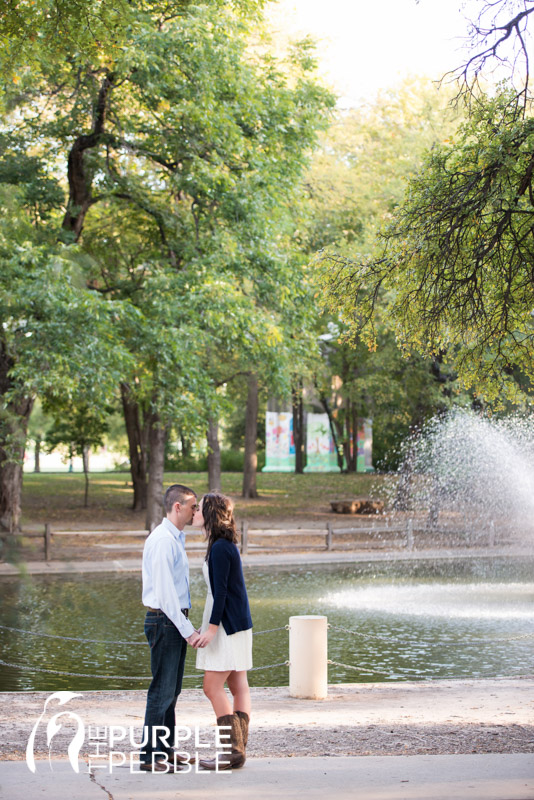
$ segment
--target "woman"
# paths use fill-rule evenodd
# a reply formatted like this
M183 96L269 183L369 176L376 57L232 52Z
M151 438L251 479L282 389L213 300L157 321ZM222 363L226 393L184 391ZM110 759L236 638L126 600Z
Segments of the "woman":
M240 556L237 546L237 534L231 501L223 495L210 492L202 498L192 524L203 529L207 540L207 550L203 571L208 589L197 653L196 668L205 670L203 685L204 692L211 702L219 725L229 727L231 753L217 763L217 759L199 762L204 769L235 769L244 766L251 706L247 672L252 666L252 623ZM233 697L233 708L224 688L226 682Z

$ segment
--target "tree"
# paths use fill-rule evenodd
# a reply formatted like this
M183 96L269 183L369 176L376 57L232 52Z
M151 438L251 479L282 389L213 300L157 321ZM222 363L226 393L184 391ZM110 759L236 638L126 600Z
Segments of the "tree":
M256 481L257 463L257 437L259 402L259 391L258 378L256 374L250 373L248 377L248 386L246 410L245 430L244 466L243 479L242 496L248 498L254 498L258 496Z
M46 444L49 452L63 445L68 447L69 457L78 456L82 458L83 469L85 481L84 502L84 507L88 507L89 487L89 449L103 445L105 435L109 429L105 416L113 412L111 408L92 408L85 405L77 405L70 407L61 406L56 404L53 410L54 421L46 436Z
M452 135L457 125L456 115L447 107L452 94L443 89L439 91L429 81L409 79L395 89L380 94L375 103L339 115L335 123L323 137L321 149L308 174L307 182L312 212L305 230L304 244L311 252L322 246L326 253L336 252L342 262L357 252L362 259L371 258L375 251L377 231L389 222L403 197L405 179L416 171L427 148ZM441 390L451 393L454 385L434 358L424 359L411 349L403 350L397 340L389 313L389 297L381 296L375 312L376 340L373 346L357 332L358 311L351 308L342 290L336 292L330 281L332 276L328 268L325 276L332 294L319 297L327 309L316 328L323 358L314 368L316 389L324 411L328 414L341 470L356 471L356 441L362 418L371 417L373 421L373 448L375 465L394 467L395 448L410 429L450 401ZM318 269L318 282L324 277Z
M44 60L33 73L23 73L13 102L23 120L12 147L24 152L37 148L50 165L67 154L68 197L61 225L61 239L70 246L73 241L89 256L82 266L87 287L111 301L121 300L138 309L123 334L137 364L120 378L123 402L132 421L127 430L143 431L130 449L137 454L141 483L145 460L139 446L145 439L148 447L148 525L159 514L165 436L171 424L196 426L218 403L212 376L201 367L208 344L213 354L227 336L228 322L219 315L217 330L203 320L209 316L196 302L195 286L211 286L210 302L221 303L221 292L243 285L238 301L253 315L267 299L266 291L282 276L285 257L277 241L280 233L275 227L291 200L318 128L322 126L333 100L309 75L312 64L307 43L296 49L283 71L267 56L247 49L249 30L241 17L210 3L185 8L181 16L162 22L156 11L140 13L126 45L97 59L81 52L60 66Z
M333 257L329 259L331 297L343 297L344 312L372 342L376 306L386 296L400 342L430 357L438 356L456 370L465 385L475 387L492 400L507 392L516 397L520 386L532 380L534 347L532 312L534 297L532 232L534 220L534 175L532 102L529 91L529 74L512 73L507 83L487 93L480 90L480 76L495 57L503 64L503 44L514 38L521 54L526 55L524 30L533 8L526 2L517 14L518 5L503 1L485 3L473 29L473 53L459 73L463 80L459 92L466 102L467 121L461 126L457 135L429 150L418 174L409 181L406 195L383 234L383 244L371 256L350 259Z
M28 3L18 2L7 2L0 17L0 71L17 82L21 71L29 64L38 64L48 60L58 65L64 60L72 60L82 53L87 60L96 59L102 61L119 53L139 27L154 20L162 27L170 20L181 17L191 4L191 0L164 0L160 2L149 0L137 0L133 3L125 0L71 0L32 0ZM264 0L209 0L214 7L230 4L237 12L246 16L254 16L260 12L264 4Z
M18 247L12 236L5 237L5 228L11 228L17 212L11 196L8 200L0 198L1 219L0 227L0 370L0 527L14 532L20 527L20 500L22 481L22 467L28 422L35 396L67 399L97 407L112 395L121 369L125 369L128 357L120 341L120 323L125 311L122 305L113 305L79 286L76 266L65 257L62 248L32 247L27 241Z
M458 123L458 114L448 105L454 94L446 87L438 88L427 79L411 78L404 81L397 87L380 92L375 101L347 111L340 111L327 131L322 135L320 144L306 177L309 204L302 206L301 244L310 254L327 248L343 255L359 254L368 256L375 252L377 231L390 221L392 214L403 198L406 179L418 169L425 151L453 135Z
M43 443L52 424L52 419L44 412L39 398L37 398L33 405L28 427L28 438L34 443L34 473L40 473L40 456Z
M509 96L506 92L475 106L455 142L435 149L429 154L419 175L410 182L406 200L386 234L386 248L381 258L363 265L351 282L352 294L362 315L371 314L378 290L395 290L391 310L403 339L428 354L445 351L466 384L482 386L495 397L505 381L517 368L531 378L533 366L532 308L534 299L532 230L534 217L533 172L534 122L530 119L509 119ZM363 298L360 292L370 286L376 291Z
M496 73L498 80L502 80L505 75L509 84L510 96L510 106L515 108L516 115L524 116L530 105L530 69L528 24L534 9L530 0L480 0L478 13L470 20L466 44L469 49L469 55L463 64L446 75L445 79L452 78L456 80L458 87L458 97L462 97L470 103L476 103L482 85L487 81L486 73Z

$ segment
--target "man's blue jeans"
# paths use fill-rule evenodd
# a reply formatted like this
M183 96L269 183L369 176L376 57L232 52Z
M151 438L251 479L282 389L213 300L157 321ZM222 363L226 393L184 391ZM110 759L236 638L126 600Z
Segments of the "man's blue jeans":
M141 763L152 763L154 753L171 754L174 742L175 710L176 701L181 691L187 645L186 641L172 622L162 611L147 611L144 628L151 652L151 664L152 680L148 690L144 724L145 728L144 735L149 737L140 756ZM153 732L154 726L165 726L170 732L167 742L161 740L166 731L157 731L154 747Z

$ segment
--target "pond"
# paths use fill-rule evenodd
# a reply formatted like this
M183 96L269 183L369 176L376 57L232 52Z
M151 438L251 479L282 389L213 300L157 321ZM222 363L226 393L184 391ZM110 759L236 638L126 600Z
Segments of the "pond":
M325 614L329 622L329 659L338 663L329 667L329 683L399 681L438 678L487 677L531 674L534 652L534 559L485 559L373 562L277 569L244 568L255 628L254 663L257 668L249 674L251 686L288 685L288 667L282 664L288 659L288 617L300 614ZM0 665L0 691L146 688L149 678L149 652L142 633L144 612L140 602L141 582L139 574L32 576L1 579L0 637L2 660L13 666ZM200 570L191 570L192 623L201 621L205 590ZM188 651L185 687L200 687L202 676L194 667L195 653ZM58 637L70 637L97 641L81 642ZM114 644L118 640L140 644Z

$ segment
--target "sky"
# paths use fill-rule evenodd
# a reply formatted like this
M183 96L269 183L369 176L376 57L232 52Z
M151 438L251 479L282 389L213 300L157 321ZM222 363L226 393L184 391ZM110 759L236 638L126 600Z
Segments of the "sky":
M462 37L466 36L468 25L463 7L477 5L473 0L392 0L289 0L279 0L270 6L269 14L273 30L294 37L310 34L318 40L321 73L339 96L339 106L355 105L363 99L371 100L379 89L396 85L407 75L423 75L437 80L447 71L462 63Z

